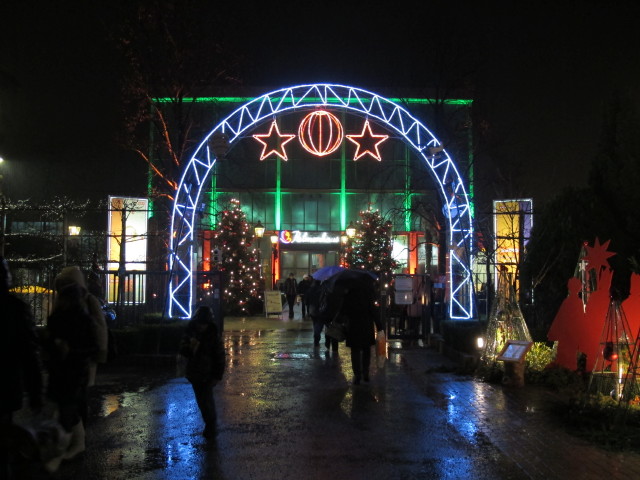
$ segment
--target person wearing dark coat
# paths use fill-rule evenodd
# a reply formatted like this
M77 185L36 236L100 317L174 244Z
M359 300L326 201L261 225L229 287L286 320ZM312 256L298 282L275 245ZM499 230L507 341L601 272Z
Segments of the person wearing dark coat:
M298 283L297 292L300 297L302 317L305 319L308 313L308 305L306 295L312 285L313 279L310 275L305 275L302 280Z
M85 290L79 285L72 283L61 288L57 293L53 311L47 322L47 347L49 359L48 369L49 373L48 395L57 406L59 423L64 430L71 433L71 442L67 450L60 458L52 460L47 468L54 472L62 459L72 459L85 450L85 431L83 421L84 409L87 403L88 387L91 360L98 352L99 346L93 331L93 321L85 301Z
M0 343L1 360L0 367L0 380L3 386L3 393L0 397L0 429L4 444L5 435L9 436L13 426L13 413L22 408L23 398L23 392L27 392L31 411L38 412L42 407L43 402L42 393L42 369L40 353L40 347L31 313L27 304L9 293L9 289L11 285L11 277L8 266L4 258L0 257ZM9 455L4 445L0 451L0 478L9 478Z
M185 376L192 386L195 398L205 424L203 435L207 438L213 437L216 432L217 415L213 391L213 387L222 379L225 366L225 350L214 319L213 311L208 307L199 307L187 327L180 345L179 353L187 358L186 372Z
M297 282L293 273L290 273L288 278L284 283L284 291L288 305L289 309L289 319L294 319L294 308L296 297L298 293L298 286Z
M346 340L346 346L351 349L351 356L352 368L354 376L353 383L357 386L363 378L366 383L370 380L369 376L371 353L371 347L376 343L376 332L383 329L375 304L374 289L356 287L349 289L345 293L341 310L343 321L347 323Z

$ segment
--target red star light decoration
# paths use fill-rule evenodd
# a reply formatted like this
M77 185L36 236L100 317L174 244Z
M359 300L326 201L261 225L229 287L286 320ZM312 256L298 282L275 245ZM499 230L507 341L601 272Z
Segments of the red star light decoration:
M599 239L597 236L593 248L586 244L585 246L587 253L583 260L586 260L589 269L593 268L599 275L602 268L609 268L608 258L614 256L616 253L607 251L610 240L608 240L601 245Z
M276 121L274 119L267 134L256 134L252 136L264 146L260 158L260 162L272 154L274 154L286 161L288 160L285 148L284 148L286 144L294 139L297 136L293 134L281 134Z
M363 156L367 154L379 161L381 161L381 155L380 157L379 147L381 143L388 139L388 135L380 134L373 134L368 120L366 120L363 127L361 134L355 135L346 135L347 138L357 146L356 152L354 156L354 161L356 161Z

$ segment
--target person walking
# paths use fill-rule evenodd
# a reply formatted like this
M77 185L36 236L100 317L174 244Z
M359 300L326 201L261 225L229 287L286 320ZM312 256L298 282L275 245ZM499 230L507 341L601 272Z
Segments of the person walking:
M308 307L306 295L312 285L313 279L310 275L304 275L303 280L298 283L297 291L300 298L302 318L305 319L308 313Z
M345 291L343 303L341 309L341 313L347 326L346 333L346 346L351 349L352 370L354 375L353 382L357 386L363 378L366 383L370 380L369 372L370 370L371 348L376 342L376 332L384 329L379 317L375 303L375 289L364 284L354 286Z
M186 371L186 377L192 386L197 404L205 424L203 434L204 438L212 438L216 433L217 416L213 391L213 387L222 379L225 366L225 352L221 337L216 326L213 312L211 308L202 305L196 311L192 319L187 326L185 333L180 345L179 353L187 358Z
M94 386L97 372L97 365L105 363L108 355L108 329L100 301L95 295L89 292L85 278L83 273L78 266L69 266L62 269L55 279L54 284L56 291L59 291L68 285L76 285L80 288L84 303L86 304L87 312L91 319L91 329L98 347L90 361L89 370L89 375L87 383L89 387ZM83 419L86 425L87 415L86 406L83 415Z
M11 478L9 451L5 439L10 439L13 426L13 414L22 408L23 394L26 390L28 396L30 408L35 415L41 410L43 402L42 395L42 368L39 343L30 309L26 303L9 293L9 289L11 285L11 276L6 260L0 256L0 317L2 321L0 325L0 350L2 357L0 365L0 381L3 386L3 393L0 397L0 427L2 442L0 449L0 479Z
M284 291L288 305L289 311L289 319L294 319L294 307L296 299L298 292L298 286L297 281L295 278L294 273L290 273L288 278L284 283Z
M50 471L56 471L61 461L73 459L85 450L85 432L83 418L86 414L87 390L90 372L89 364L98 351L98 344L93 329L93 321L89 314L86 302L86 291L75 282L62 287L57 292L53 310L47 321L47 348L49 360L48 369L49 374L48 395L57 406L59 422L63 429L71 434L71 441L65 453L49 461L45 467Z

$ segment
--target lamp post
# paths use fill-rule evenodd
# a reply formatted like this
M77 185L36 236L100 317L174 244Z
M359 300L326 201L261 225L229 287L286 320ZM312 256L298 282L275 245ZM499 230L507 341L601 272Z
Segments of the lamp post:
M259 272L260 278L262 278L263 270L262 266L261 253L261 241L263 237L265 231L265 227L261 223L259 219L254 228L254 232L255 236L258 240L258 253L259 267L260 271Z
M356 228L352 221L351 220L348 226L345 231L345 232L349 239L351 239L355 237L356 233Z
M345 233L340 236L341 247L340 264L341 266L346 267L347 248L348 246L349 237Z

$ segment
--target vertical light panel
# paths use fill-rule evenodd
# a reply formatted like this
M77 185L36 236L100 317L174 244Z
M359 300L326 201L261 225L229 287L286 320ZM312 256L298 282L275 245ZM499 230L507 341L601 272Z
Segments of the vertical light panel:
M281 178L281 164L282 160L278 156L276 159L276 181L275 204L275 225L274 229L277 231L281 230L281 207L282 203Z
M107 269L113 271L118 270L122 275L110 275L108 289L107 301L130 304L144 303L146 300L145 295L146 283L144 275L139 275L135 282L124 273L132 271L146 271L147 250L148 200L144 198L134 198L109 196L109 203L110 207L108 221L109 239L107 251Z
M404 225L405 223L404 229L408 232L412 230L411 222L412 204L411 179L411 172L409 166L409 156L410 154L407 147L405 146L405 182L404 205L404 218L405 216Z

